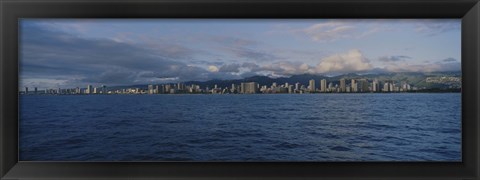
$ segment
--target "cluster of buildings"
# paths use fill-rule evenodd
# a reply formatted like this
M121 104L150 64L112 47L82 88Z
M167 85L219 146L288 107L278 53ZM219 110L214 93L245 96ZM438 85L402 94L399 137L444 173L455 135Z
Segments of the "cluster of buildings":
M389 81L381 82L375 79L371 83L366 79L351 79L349 82L345 79L340 79L337 83L329 82L325 79L318 81L311 79L308 84L308 86L303 85L299 83L295 83L293 86L287 83L280 85L273 83L269 88L266 85L259 87L259 92L262 93L321 93L355 93L378 92L405 92L409 91L418 90L418 88L412 86L406 82L396 83L393 81ZM319 83L317 86L317 81Z
M355 93L378 92L405 92L418 90L418 88L412 86L406 82L401 82L397 83L393 81L385 81L381 82L376 79L370 82L366 79L351 79L347 81L346 79L341 79L338 81L328 83L326 79L322 79L318 81L311 79L308 84L302 84L298 82L294 84L285 83L283 84L272 83L270 86L266 85L261 85L256 82L243 82L239 84L233 84L229 87L222 87L215 85L212 87L206 87L202 88L198 85L193 84L189 85L182 83L154 85L149 85L144 88L133 87L129 88L112 88L109 90L105 85L98 87L94 87L90 84L85 88L59 89L46 89L40 92L35 86L34 91L29 91L28 87L25 87L25 91L20 91L21 94L41 94L64 95L82 95L105 94L254 94L261 93L265 94L280 93L300 94L307 93Z

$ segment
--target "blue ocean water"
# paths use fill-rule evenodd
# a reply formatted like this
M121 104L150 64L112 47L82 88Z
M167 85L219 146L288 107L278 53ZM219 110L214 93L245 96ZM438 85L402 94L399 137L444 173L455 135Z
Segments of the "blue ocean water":
M53 96L29 95L20 97L19 155L20 161L461 161L461 93L398 93L396 94L274 94L236 95L127 95Z

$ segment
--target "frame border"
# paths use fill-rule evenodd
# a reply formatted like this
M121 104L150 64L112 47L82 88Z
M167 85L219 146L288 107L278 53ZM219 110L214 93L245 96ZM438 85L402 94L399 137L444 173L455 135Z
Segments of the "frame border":
M0 52L1 56L0 67L0 179L97 179L120 179L125 178L148 179L152 178L203 179L316 179L320 178L337 179L470 179L480 179L480 132L479 110L480 94L480 51L480 4L478 0L318 0L247 0L243 1L233 0L182 0L178 1L168 0L117 1L113 0L42 0L38 1L24 0L0 0ZM462 18L462 139L463 163L409 162L289 162L238 162L234 163L226 162L53 162L18 162L18 96L18 38L18 18L248 18L392 18Z

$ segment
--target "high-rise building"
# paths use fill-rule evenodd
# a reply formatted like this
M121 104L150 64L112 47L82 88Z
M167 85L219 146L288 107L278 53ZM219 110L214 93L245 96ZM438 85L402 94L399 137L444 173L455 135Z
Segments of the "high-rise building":
M185 84L184 84L180 82L177 84L178 91L179 90L185 90Z
M288 93L291 93L289 94L293 93L293 85L288 85Z
M351 92L357 92L358 88L357 90L357 84L355 80L353 78L351 81Z
M154 90L153 85L148 85L148 94L153 94Z
M170 84L166 84L165 87L165 93L170 93L170 91L172 88Z
M326 92L327 90L327 83L326 79L322 79L320 83L320 91L322 92Z
M346 92L346 81L343 77L341 80L340 78L340 92Z
M358 87L358 91L361 92L367 92L369 89L368 85L368 81L365 79L361 79L357 82L359 83Z
M26 94L30 93L28 91L28 87L25 87L25 94Z
M312 80L309 80L309 86L310 90L309 88L310 92L315 92L316 88L315 84L315 80L314 79L310 79Z
M102 92L103 94L107 94L108 93L107 90L107 86L106 85L102 85Z
M375 79L372 84L372 91L374 92L378 92L379 90L379 83L377 79Z
M383 91L385 92L389 92L389 88L390 86L388 82L385 82L383 87Z
M241 93L246 94L254 94L258 92L258 83L254 82L250 82L246 83L241 83Z
M98 92L97 91L97 87L94 87L93 90L93 94L97 94Z
M300 90L300 83L298 82L296 83L295 84L295 89L296 91Z
M91 94L93 90L92 85L88 85L86 90L85 93L86 94Z
M38 94L38 90L36 86L34 89L34 94Z

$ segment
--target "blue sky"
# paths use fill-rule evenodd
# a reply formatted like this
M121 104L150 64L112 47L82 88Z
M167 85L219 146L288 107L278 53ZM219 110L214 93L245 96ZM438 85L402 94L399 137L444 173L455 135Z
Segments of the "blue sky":
M331 75L347 73L412 72L459 71L461 62L461 19L358 19L319 19L313 20L275 19L266 20L218 19L140 19L22 19L20 23L20 86L51 88L83 87L88 84L97 85L110 85L155 84L182 81L220 79L236 79L257 75L264 75L272 77L282 77L305 73Z

